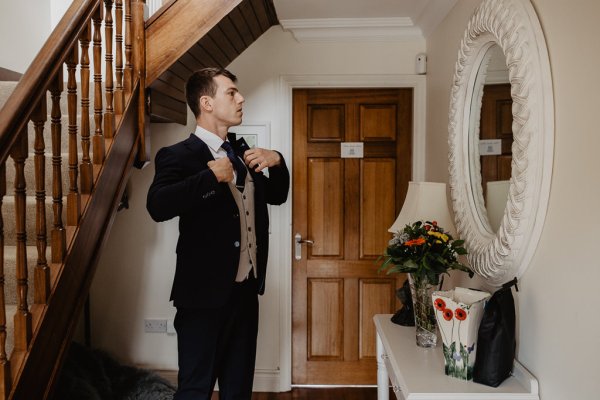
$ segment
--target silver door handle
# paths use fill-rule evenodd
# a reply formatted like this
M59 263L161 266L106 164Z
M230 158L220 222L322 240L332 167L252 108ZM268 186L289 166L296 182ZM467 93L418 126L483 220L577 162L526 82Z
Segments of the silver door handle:
M297 260L301 260L302 258L302 244L312 245L315 243L311 240L303 239L300 233L296 233L295 238L295 259Z

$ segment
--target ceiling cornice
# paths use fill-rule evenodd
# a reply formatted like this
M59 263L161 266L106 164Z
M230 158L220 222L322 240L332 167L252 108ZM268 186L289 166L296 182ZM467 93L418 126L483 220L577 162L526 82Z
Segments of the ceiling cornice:
M395 18L335 18L301 19L280 20L281 27L286 30L291 31L297 41L303 42L361 41L394 41L410 39L423 39L421 28L415 26L411 18L405 17Z

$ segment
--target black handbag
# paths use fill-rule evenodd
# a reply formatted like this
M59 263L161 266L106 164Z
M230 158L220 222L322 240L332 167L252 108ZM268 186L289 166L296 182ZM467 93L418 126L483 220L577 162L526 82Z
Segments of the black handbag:
M475 362L473 372L473 381L482 384L494 387L498 386L511 374L515 357L516 341L515 307L512 292L512 285L518 292L517 278L506 283L491 296L485 307L479 328Z

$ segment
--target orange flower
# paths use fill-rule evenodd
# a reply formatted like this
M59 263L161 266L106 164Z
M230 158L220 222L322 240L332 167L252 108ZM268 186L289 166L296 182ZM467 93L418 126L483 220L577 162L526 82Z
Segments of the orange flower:
M453 315L453 313L451 309L444 309L443 312L443 316L446 321L450 321L452 319Z
M404 245L409 247L414 246L416 246L424 244L426 242L424 238L420 237L419 238L406 241L404 244Z
M446 308L446 304L443 299L439 298L438 298L434 301L434 305L437 310L442 311Z
M460 308L457 308L455 311L455 315L458 320L462 321L466 319L467 318L467 314L466 311Z

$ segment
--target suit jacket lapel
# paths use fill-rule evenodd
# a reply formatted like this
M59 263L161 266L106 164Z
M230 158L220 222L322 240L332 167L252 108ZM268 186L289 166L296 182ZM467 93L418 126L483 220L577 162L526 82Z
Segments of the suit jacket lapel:
M199 138L193 133L192 133L189 138L184 141L184 144L192 153L200 155L200 159L208 161L215 160L208 146Z

